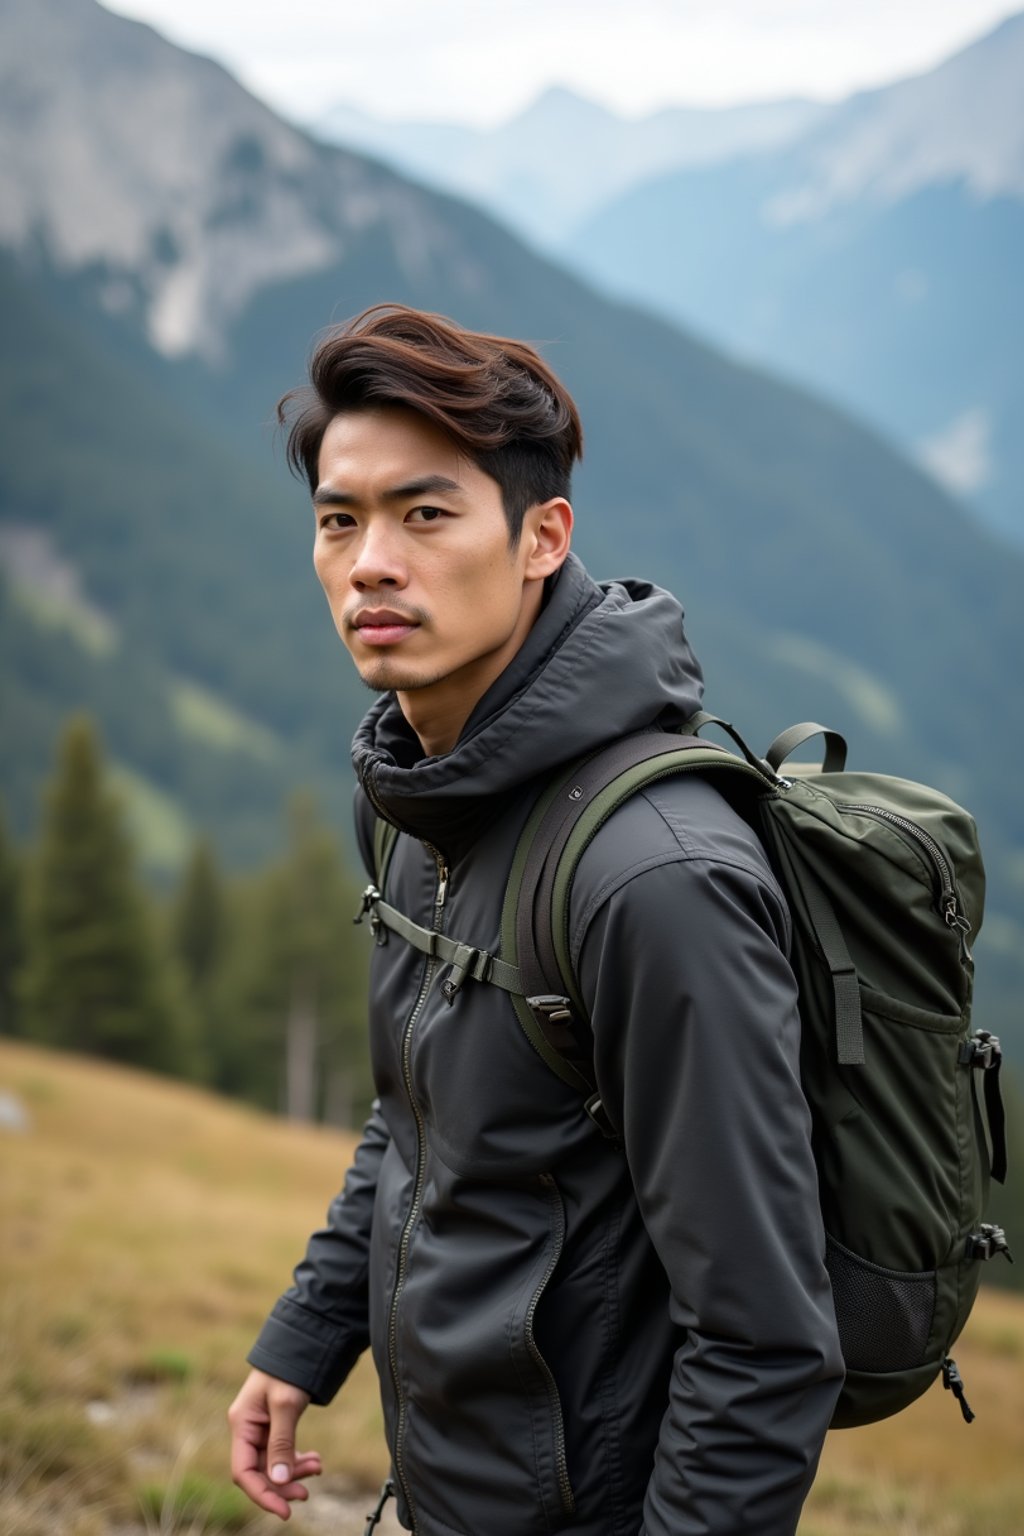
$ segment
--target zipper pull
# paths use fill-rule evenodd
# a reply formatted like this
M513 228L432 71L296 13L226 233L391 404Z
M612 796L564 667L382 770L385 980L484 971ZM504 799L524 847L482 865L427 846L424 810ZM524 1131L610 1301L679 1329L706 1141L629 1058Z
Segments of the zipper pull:
M944 1389L950 1390L959 1404L964 1421L969 1424L974 1420L975 1416L966 1399L962 1380L955 1362L952 1358L946 1357L942 1364L942 1377Z
M951 929L956 929L959 935L961 959L965 962L971 962L973 957L967 942L967 935L971 933L972 926L968 919L959 910L955 894L950 893L947 898L943 910L943 915L947 926Z
M438 911L443 909L446 899L450 872L443 860L438 860L438 884L435 902Z

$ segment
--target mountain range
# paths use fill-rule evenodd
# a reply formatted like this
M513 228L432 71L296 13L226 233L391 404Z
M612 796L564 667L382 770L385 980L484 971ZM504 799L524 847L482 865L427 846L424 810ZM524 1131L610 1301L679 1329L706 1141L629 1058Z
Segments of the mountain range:
M463 195L506 222L540 248L556 252L579 225L611 199L639 183L684 167L717 164L741 154L782 147L829 113L828 105L800 99L724 108L669 108L638 118L626 118L565 87L550 87L523 111L493 128L479 129L454 123L381 120L342 101L309 121L308 128L317 137L382 158L431 185Z
M489 132L399 124L375 125L350 114L329 114L317 128L495 208L531 239L604 287L691 327L731 352L821 391L898 441L939 480L1002 532L1024 545L1024 365L1018 339L1024 331L1024 297L1018 277L1024 263L1024 15L1016 15L934 69L830 106L798 102L717 111L677 110L634 122L616 118L594 105L556 92L498 129Z
M992 1010L1010 1017L1023 955L1024 818L1012 765L1024 744L1024 708L1015 676L1024 636L1023 557L978 527L957 503L875 433L840 411L632 306L606 298L468 204L425 188L367 158L319 143L279 119L222 70L87 0L0 0L0 309L5 327L0 386L5 425L0 460L3 795L24 832L60 720L75 705L95 711L155 857L173 862L190 832L206 829L235 862L260 856L275 844L280 794L300 779L321 786L340 817L348 736L366 698L353 679L308 566L312 521L302 490L286 480L269 426L277 396L301 380L309 339L326 324L380 299L409 302L538 342L578 397L589 439L576 489L581 551L596 575L646 574L679 592L708 675L708 701L761 744L793 718L819 717L848 729L855 763L929 779L976 807L991 854L992 896L985 940Z

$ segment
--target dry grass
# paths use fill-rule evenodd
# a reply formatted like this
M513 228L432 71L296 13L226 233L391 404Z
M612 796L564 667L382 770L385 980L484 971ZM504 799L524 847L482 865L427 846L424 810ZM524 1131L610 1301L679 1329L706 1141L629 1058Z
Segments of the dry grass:
M351 1136L287 1124L179 1084L0 1040L0 1089L15 1094L32 1118L27 1132L0 1131L0 1334L0 1536L103 1536L116 1530L195 1536L208 1531L281 1529L277 1521L250 1521L252 1509L228 1480L225 1411L245 1373L244 1354L343 1175L353 1145ZM386 1469L372 1369L367 1361L329 1412L310 1410L305 1440L359 1487L379 1483Z
M984 1291L954 1352L976 1420L967 1427L952 1397L937 1385L896 1418L856 1430L834 1432L827 1439L818 1478L801 1525L801 1536L844 1536L869 1532L895 1536L1020 1536L1024 1529L1024 1299L989 1289Z
M0 1536L202 1536L208 1532L281 1530L277 1522L256 1517L227 1479L225 1411L243 1375L245 1351L346 1167L353 1140L335 1132L296 1127L170 1082L0 1040L0 1089L15 1094L29 1112L32 1126L22 1134L0 1129L0 1332ZM800 1536L1018 1536L1024 1528L1024 1303L989 1291L980 1302L956 1355L979 1421L966 1428L948 1394L936 1389L895 1421L830 1437ZM307 1414L304 1442L336 1470L335 1491L377 1485L386 1469L372 1369L366 1360L332 1407ZM312 1516L299 1517L291 1528L313 1530Z

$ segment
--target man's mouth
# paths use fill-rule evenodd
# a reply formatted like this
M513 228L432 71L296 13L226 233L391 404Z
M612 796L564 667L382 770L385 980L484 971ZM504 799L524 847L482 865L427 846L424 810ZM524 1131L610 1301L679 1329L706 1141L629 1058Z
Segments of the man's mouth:
M358 612L352 621L352 626L358 633L361 641L370 645L391 645L404 639L419 627L419 621L402 612L386 609L366 609Z

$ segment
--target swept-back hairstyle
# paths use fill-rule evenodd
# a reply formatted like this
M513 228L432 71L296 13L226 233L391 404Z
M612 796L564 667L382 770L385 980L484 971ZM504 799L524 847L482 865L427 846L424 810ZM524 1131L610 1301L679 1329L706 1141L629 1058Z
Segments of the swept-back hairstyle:
M288 428L287 455L289 466L316 491L321 441L331 420L339 413L372 406L399 405L415 410L446 432L465 454L500 485L511 546L519 541L524 513L531 506L559 496L569 497L573 462L582 456L582 430L577 408L568 391L533 348L520 341L470 331L441 316L394 304L379 304L326 333L316 344L309 366L310 386L286 394L277 406L278 420Z

